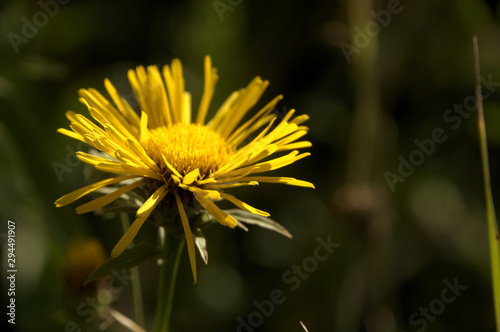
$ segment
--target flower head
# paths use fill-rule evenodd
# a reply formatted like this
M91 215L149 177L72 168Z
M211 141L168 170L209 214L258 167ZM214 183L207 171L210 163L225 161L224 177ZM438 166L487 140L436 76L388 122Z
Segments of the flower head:
M229 188L241 186L253 186L261 183L276 183L315 188L311 183L287 177L265 176L261 174L288 165L309 155L305 153L299 154L298 149L311 146L310 142L298 140L309 131L302 123L308 119L307 115L292 117L294 110L289 111L280 121L272 111L283 96L277 96L251 117L242 122L250 109L257 103L269 83L256 76L245 88L232 93L208 122L206 118L218 77L208 55L205 59L204 90L196 117L192 119L191 94L185 90L182 66L180 60L173 60L171 66L163 66L163 77L156 66L142 67L129 71L128 76L141 110L140 116L134 111L126 100L121 97L109 80L105 79L105 85L114 105L94 89L83 89L79 91L80 101L86 105L93 120L69 110L66 115L71 122L70 129L58 129L60 133L81 141L102 152L102 157L79 151L76 156L82 161L113 176L79 189L62 197L55 202L57 207L63 206L99 189L109 187L117 189L76 208L76 213L85 213L101 208L140 186L148 186L152 192L136 212L136 219L113 249L110 256L115 257L122 253L134 238L148 217L162 201L175 202L186 237L193 275L196 281L195 251L190 225L184 206L187 202L195 200L222 225L234 228L237 224L236 219L219 208L213 201L225 199L245 211L268 218L268 213L255 208L225 192Z

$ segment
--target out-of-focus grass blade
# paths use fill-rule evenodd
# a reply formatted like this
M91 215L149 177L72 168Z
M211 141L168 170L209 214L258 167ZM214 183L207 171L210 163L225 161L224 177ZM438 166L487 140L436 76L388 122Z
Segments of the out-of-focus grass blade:
M476 84L476 97L478 112L478 125L481 157L483 173L488 224L488 235L490 252L492 276L494 303L497 332L500 332L500 254L498 230L494 207L490 181L489 164L487 146L485 122L482 100L482 96L480 80L479 59L477 40L477 36L473 36L475 64Z

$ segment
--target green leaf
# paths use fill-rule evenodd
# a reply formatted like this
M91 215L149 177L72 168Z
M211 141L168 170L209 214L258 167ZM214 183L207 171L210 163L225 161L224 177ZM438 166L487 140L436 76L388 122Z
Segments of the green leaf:
M248 232L248 228L242 223L240 221L236 220L237 222L237 227L241 228L242 229L246 232Z
M292 238L292 236L285 227L273 220L269 218L258 215L239 209L231 209L223 211L234 217L238 222L250 224L259 226L279 233L289 238ZM246 230L246 227L243 225L237 225L240 227Z
M207 249L206 240L200 228L197 228L191 232L194 240L194 242L199 251L200 255L206 264L208 264L208 253Z
M141 243L129 249L126 249L122 254L117 257L110 259L100 266L89 276L85 282L86 283L120 272L124 269L128 269L146 262L147 261L161 257L161 250L156 246L146 243Z

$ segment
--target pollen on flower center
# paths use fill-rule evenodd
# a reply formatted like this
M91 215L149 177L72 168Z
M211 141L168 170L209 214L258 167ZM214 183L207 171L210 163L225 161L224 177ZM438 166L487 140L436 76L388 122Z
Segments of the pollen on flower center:
M150 136L144 144L147 154L164 170L168 169L162 157L163 154L169 162L182 176L198 168L202 178L210 174L215 171L226 162L232 151L224 139L217 133L205 126L197 124L176 123L170 127L161 127L150 130Z

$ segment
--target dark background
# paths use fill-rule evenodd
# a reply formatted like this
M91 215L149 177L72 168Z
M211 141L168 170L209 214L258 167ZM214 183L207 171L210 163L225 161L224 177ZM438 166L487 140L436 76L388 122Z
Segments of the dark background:
M2 1L0 3L0 212L2 243L7 231L7 219L16 221L16 257L18 272L16 282L16 331L68 331L68 322L73 321L84 331L96 331L105 318L78 313L77 307L96 296L95 285L84 289L74 286L79 262L94 259L85 251L71 256L70 244L79 238L95 237L101 241L105 258L121 235L120 219L73 213L74 206L55 209L53 202L61 196L84 185L84 167L73 158L79 143L55 132L60 127L67 128L66 109L88 114L78 100L77 89L92 87L104 92L103 81L107 76L133 105L127 69L152 64L162 66L179 57L183 62L187 89L193 93L193 106L201 95L204 55L210 54L220 76L211 109L212 115L226 97L258 75L272 82L259 106L281 93L286 96L277 109L278 115L292 108L309 115L311 156L278 172L315 183L316 190L265 184L232 192L241 199L268 212L294 235L292 240L252 226L248 233L216 226L206 231L210 260L206 267L198 258L199 282L193 286L187 255L183 256L173 311L173 331L238 331L238 318L264 317L256 331L302 331L299 321L303 321L310 331L494 331L494 323L483 187L476 124L476 111L470 106L451 120L449 110L473 99L474 91L472 35L479 38L482 76L494 83L482 88L490 94L485 103L494 198L500 198L500 93L500 36L498 2L469 0L403 0L395 8L392 1L169 1L72 1L54 6L52 1ZM296 289L282 279L296 265L311 261L319 238L341 244L332 254L301 279ZM149 330L157 293L156 269L153 263L141 267ZM407 169L391 191L384 174L398 174L400 162L420 153L416 141L426 142L427 152L419 166ZM286 298L267 315L253 314L259 303L267 303L275 289L281 290ZM115 295L110 306L130 317L133 313L127 289ZM465 286L449 304L441 300L448 282ZM442 133L442 142L429 143L434 130ZM2 246L2 276L6 270L6 246ZM155 231L151 226L140 233L144 240ZM2 277L2 297L7 298L6 279ZM116 322L108 327L112 331L125 331ZM344 51L348 44L357 49L347 57ZM428 318L418 311L431 306ZM370 7L382 21L376 25ZM367 25L380 31L366 31ZM221 13L220 4L229 6ZM26 27L35 21L40 26Z

